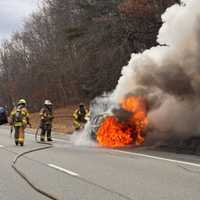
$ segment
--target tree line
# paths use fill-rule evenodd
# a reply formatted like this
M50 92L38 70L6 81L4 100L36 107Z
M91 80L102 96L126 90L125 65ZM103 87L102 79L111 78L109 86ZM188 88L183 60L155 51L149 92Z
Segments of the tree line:
M30 103L31 109L36 110L44 99L50 99L54 102L56 106L63 106L80 102L80 101L87 102L104 92L113 90L116 85L121 73L121 69L129 61L131 53L135 52L139 52L156 44L156 36L161 24L161 15L167 7L178 1L176 0L43 0L41 5L37 12L33 13L25 22L22 30L13 33L11 39L4 40L0 48L0 104L11 106L18 99L23 97Z

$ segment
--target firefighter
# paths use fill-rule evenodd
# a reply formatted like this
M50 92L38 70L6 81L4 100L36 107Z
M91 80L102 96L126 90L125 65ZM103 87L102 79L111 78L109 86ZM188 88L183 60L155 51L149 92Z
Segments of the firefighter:
M41 134L40 141L43 142L45 141L45 136L47 133L47 141L53 141L52 138L51 133L52 127L52 123L54 118L53 113L53 109L52 111L53 106L52 102L49 100L45 100L44 105L40 112L41 122L40 121Z
M89 117L89 111L86 109L84 104L82 103L80 103L79 108L76 110L75 111L73 114L73 125L75 129L76 130L78 130L83 127L81 126L84 125L87 121Z
M29 119L29 113L26 107L27 104L25 99L20 99L17 104L17 105L13 110L11 113L10 118L10 124L15 130L15 144L18 146L19 143L22 147L24 144L24 138L25 132L24 132L27 125L30 125L31 128L31 125Z

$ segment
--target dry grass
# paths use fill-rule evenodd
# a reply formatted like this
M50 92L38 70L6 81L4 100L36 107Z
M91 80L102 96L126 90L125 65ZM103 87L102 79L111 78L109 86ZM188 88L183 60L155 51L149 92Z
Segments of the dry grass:
M59 132L62 133L69 134L73 132L74 128L73 129L72 119L72 115L74 111L77 107L75 106L68 106L65 108L60 108L55 110L54 113L55 118L53 122L53 131ZM30 118L32 125L33 128L37 128L39 124L40 119L39 114L40 113L34 113L30 115Z

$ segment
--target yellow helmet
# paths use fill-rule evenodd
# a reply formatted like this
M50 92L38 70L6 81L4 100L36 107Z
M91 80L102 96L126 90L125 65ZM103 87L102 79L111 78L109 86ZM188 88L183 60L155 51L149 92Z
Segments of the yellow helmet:
M23 104L27 104L26 100L25 99L21 99L18 101L18 105Z

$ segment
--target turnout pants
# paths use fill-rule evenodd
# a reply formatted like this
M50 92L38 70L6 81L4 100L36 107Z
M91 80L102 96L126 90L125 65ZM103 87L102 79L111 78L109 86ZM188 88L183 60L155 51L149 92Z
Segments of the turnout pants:
M44 141L45 139L46 134L47 136L47 140L51 140L52 139L51 132L52 127L51 124L43 124L41 127L41 139L40 137L41 141Z
M84 127L87 121L88 120L82 120L74 119L73 121L73 125L76 131L77 130L78 130Z
M22 126L19 126L15 127L15 142L24 143L24 127Z

